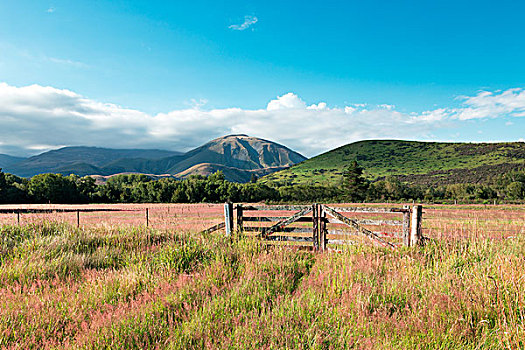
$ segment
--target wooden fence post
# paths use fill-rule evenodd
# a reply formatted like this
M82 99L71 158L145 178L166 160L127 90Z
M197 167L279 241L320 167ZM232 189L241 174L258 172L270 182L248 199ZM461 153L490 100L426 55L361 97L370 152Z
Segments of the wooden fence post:
M77 222L77 229L80 225L80 212L77 208L76 214Z
M21 212L17 211L17 223L19 227L20 225L20 213Z
M422 206L420 205L415 205L412 209L411 231L410 236L410 246L413 246L420 245L422 242L421 221L422 217Z
M242 233L244 231L243 224L243 208L242 204L237 204L236 208L237 210L237 231L238 233Z
M149 210L147 207L145 210L146 224L146 226L149 227Z
M402 229L403 245L406 246L410 246L410 208L407 204L402 208L408 210L404 212L403 213L403 224Z
M327 232L326 227L326 213L322 205L318 205L319 224L319 228L320 246L321 251L325 251L326 249L327 240L326 235Z
M318 211L319 207L316 203L312 205L312 220L313 228L312 226L313 242L313 249L316 251L320 250L319 249L319 218Z
M231 203L225 203L224 206L225 226L225 231L227 236L230 236L233 230L233 204Z

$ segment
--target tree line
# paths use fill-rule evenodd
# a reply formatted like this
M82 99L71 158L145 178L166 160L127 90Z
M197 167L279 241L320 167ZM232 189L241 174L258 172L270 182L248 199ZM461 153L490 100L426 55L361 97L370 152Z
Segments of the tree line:
M196 175L180 180L169 178L154 180L145 175L139 174L118 175L110 178L105 184L97 185L94 178L73 175L65 176L58 174L40 174L28 179L5 173L0 170L0 203L18 204L25 203L140 203L148 202L159 203L236 202L315 202L408 201L443 202L447 201L470 202L490 202L494 200L521 201L525 199L525 171L515 171L504 174L495 179L489 184L456 184L432 187L407 184L392 176L378 181L368 181L363 176L363 169L354 161L344 172L341 183L337 185L291 185L283 186L262 184L254 180L244 184L227 181L221 171L207 177Z

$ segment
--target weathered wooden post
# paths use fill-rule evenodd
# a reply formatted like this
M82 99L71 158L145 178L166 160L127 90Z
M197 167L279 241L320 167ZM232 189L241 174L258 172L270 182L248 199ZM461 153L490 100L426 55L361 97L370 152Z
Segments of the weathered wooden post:
M227 236L231 236L233 229L233 203L225 203L224 206L225 226L225 231Z
M412 209L411 231L410 236L410 246L414 246L419 245L422 243L422 229L421 225L422 213L422 206L420 205L415 205Z
M146 226L147 227L149 227L149 210L147 207L145 210Z
M243 208L242 204L237 204L236 208L237 210L237 231L238 233L242 233L244 229L243 226Z
M77 208L76 212L77 226L77 228L79 228L80 224L80 212Z
M407 204L402 208L406 211L403 212L403 224L402 229L403 245L406 246L410 246L410 208Z
M327 232L326 227L326 213L322 205L318 205L319 224L319 228L320 246L321 251L325 251L326 249L327 240L326 235Z
M319 220L318 209L320 207L316 203L312 205L312 220L313 228L312 226L313 242L313 249L316 251L320 250L319 249Z

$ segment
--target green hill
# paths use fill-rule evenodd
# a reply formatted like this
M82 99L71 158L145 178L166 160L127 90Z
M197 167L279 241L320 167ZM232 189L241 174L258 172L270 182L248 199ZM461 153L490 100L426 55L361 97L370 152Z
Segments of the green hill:
M277 185L290 184L335 184L341 181L342 173L349 163L355 160L363 167L365 176L370 180L374 180L389 176L395 176L405 182L428 185L459 183L482 183L489 182L490 178L511 170L521 169L525 168L525 142L497 143L446 143L388 140L371 140L357 142L343 146L310 159L284 170L269 175L259 180L264 183L272 183Z

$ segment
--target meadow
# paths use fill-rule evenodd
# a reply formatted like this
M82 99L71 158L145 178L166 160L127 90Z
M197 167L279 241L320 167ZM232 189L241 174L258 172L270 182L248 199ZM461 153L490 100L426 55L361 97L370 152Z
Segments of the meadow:
M77 229L72 213L24 217L19 227L11 214L2 216L0 255L0 347L11 349L46 348L114 349L143 348L194 349L208 348L257 349L516 349L525 348L525 206L425 206L424 234L430 238L424 247L398 249L393 251L362 244L345 246L336 251L317 253L305 249L265 245L251 238L226 237L220 232L202 235L200 228L221 221L222 205L168 206L152 208L152 225L145 227L142 212L145 206L136 206L134 211L118 213L120 220L83 216L83 224Z

